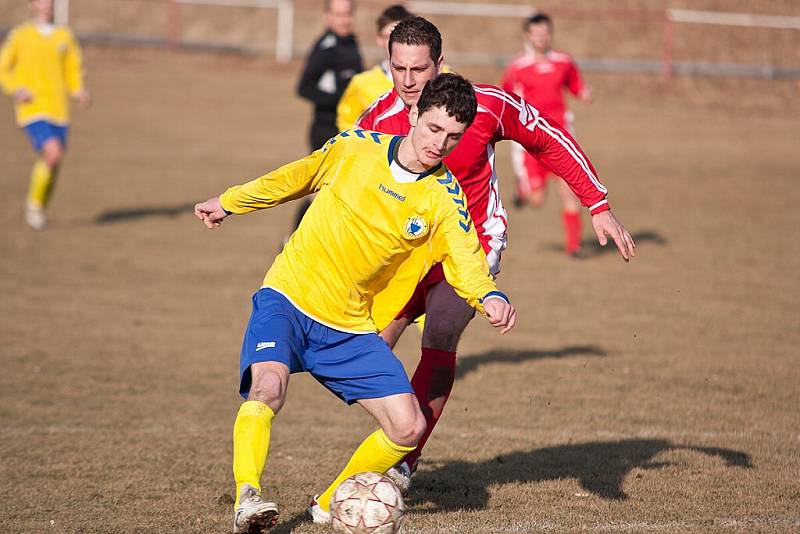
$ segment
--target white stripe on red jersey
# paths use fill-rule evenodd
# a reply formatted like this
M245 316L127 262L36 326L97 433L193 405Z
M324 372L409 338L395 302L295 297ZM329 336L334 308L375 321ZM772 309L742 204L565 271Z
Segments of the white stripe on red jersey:
M480 84L474 86L478 103L478 111L474 121L452 153L443 161L458 180L466 196L470 214L474 222L493 273L499 272L499 255L506 245L507 215L500 198L498 180L494 165L494 145L501 140L516 141L532 154L540 159L567 182L584 205L591 206L593 214L608 209L608 203L604 202L607 191L597 178L594 168L570 135L523 100L494 86ZM410 128L407 109L394 88L374 103L356 122L355 127L395 135L407 135Z

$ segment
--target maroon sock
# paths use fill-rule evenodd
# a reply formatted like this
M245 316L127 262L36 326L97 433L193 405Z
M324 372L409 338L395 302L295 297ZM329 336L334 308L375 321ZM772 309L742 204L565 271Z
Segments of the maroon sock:
M579 212L569 212L565 211L561 213L565 232L565 249L568 255L580 250L581 245L581 221Z
M423 448L441 415L454 384L456 367L456 353L423 347L420 361L412 378L411 383L427 423L427 428L416 449L407 455L404 460L412 469L420 456Z

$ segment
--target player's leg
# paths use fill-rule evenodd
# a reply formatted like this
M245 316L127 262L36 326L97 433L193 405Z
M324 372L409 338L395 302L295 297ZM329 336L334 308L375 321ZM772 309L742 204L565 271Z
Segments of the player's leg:
M426 303L426 320L422 338L421 357L411 381L413 388L426 422L426 430L420 439L417 448L405 457L404 461L409 471L413 470L424 446L440 418L453 386L456 372L456 354L458 343L463 332L474 315L474 309L467 304L445 280L429 288Z
M332 484L312 502L309 511L316 522L327 522L331 498L335 490L343 480L357 473L368 471L383 473L413 449L425 429L425 421L401 363L378 336L368 334L354 336L351 340L331 346L336 348L314 353L315 364L313 375L330 390L348 403L357 402L376 419L380 427L362 442Z
M562 218L565 234L565 250L568 255L572 257L576 257L580 254L581 244L581 215L580 211L581 207L580 202L564 180L559 180L559 191L562 203Z
M290 371L286 363L274 362L256 362L250 365L251 385L245 402L241 405L237 415L233 430L234 452L233 472L236 483L237 507L240 500L243 486L247 485L261 492L261 478L269 449L272 420L283 406L288 385Z
M269 289L262 289L253 296L253 310L245 332L240 359L240 393L247 399L240 407L233 428L233 470L236 488L234 532L247 532L263 530L273 525L277 520L278 509L275 504L262 499L261 478L269 450L272 421L284 404L290 373L297 368L297 354L303 350L304 342L298 322L303 317L284 297Z
M321 510L328 511L333 493L342 481L355 474L362 472L371 472L384 473L414 449L425 428L425 419L413 394L408 393L375 399L362 399L357 402L376 419L380 428L365 438L353 454L344 468L329 487L315 499Z
M512 142L510 149L511 153L512 166L515 174L516 182L516 188L515 195L513 199L513 203L515 207L520 208L526 203L531 192L528 177L528 173L525 162L525 151L523 147L516 142Z
M269 449L272 420L284 403L290 370L285 364L278 362L256 362L249 366L252 383L246 400L239 408L233 428L233 470L236 487L236 497L234 507L234 533L260 532L269 528L277 522L278 510L276 503L262 499L261 478Z
M38 155L31 172L28 192L26 200L26 219L30 226L36 229L41 229L46 225L45 209L49 201L58 173L65 150L66 128L50 124L44 121L38 121L25 128Z
M524 166L526 170L528 194L526 198L529 204L538 208L543 206L546 199L547 185L547 179L550 172L549 168L536 158L525 152L523 156Z

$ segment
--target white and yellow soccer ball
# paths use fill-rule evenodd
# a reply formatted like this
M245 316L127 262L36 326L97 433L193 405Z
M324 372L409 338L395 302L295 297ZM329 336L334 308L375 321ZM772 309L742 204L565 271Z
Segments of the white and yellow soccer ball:
M400 532L405 513L405 506L400 491L391 480L379 474L371 472L363 472L352 476L342 482L335 491L332 498L330 512L334 532L341 534L395 534Z

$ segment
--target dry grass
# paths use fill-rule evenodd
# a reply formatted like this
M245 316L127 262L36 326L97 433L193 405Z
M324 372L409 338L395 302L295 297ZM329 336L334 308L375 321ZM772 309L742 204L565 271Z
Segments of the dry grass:
M519 306L520 326L503 339L477 319L461 344L460 376L446 415L429 446L410 501L408 533L575 531L790 531L800 529L800 437L797 304L800 243L797 236L800 162L797 88L790 83L680 80L669 88L653 77L595 77L596 104L576 109L579 136L610 188L613 207L639 240L638 258L627 266L613 253L595 248L587 228L588 259L570 263L559 253L560 231L556 202L541 211L511 211L511 243L499 282ZM6 221L0 234L0 367L0 532L224 532L230 522L230 432L236 408L237 347L249 312L249 302L286 229L291 208L285 207L228 222L220 231L206 232L188 211L192 203L304 153L308 109L291 94L299 64L279 68L269 62L209 56L89 50L88 57L97 106L76 116L68 160L51 209L53 227L39 234L23 227L21 206L32 156L24 138L13 129L9 105L1 107L0 201ZM293 378L287 406L276 422L265 487L283 508L278 532L317 533L326 530L300 521L308 497L326 484L372 424L357 408L345 408L307 376ZM397 351L413 367L419 335L409 331ZM507 202L511 189L507 147L500 147L499 162ZM489 81L500 73L473 71L472 78Z

